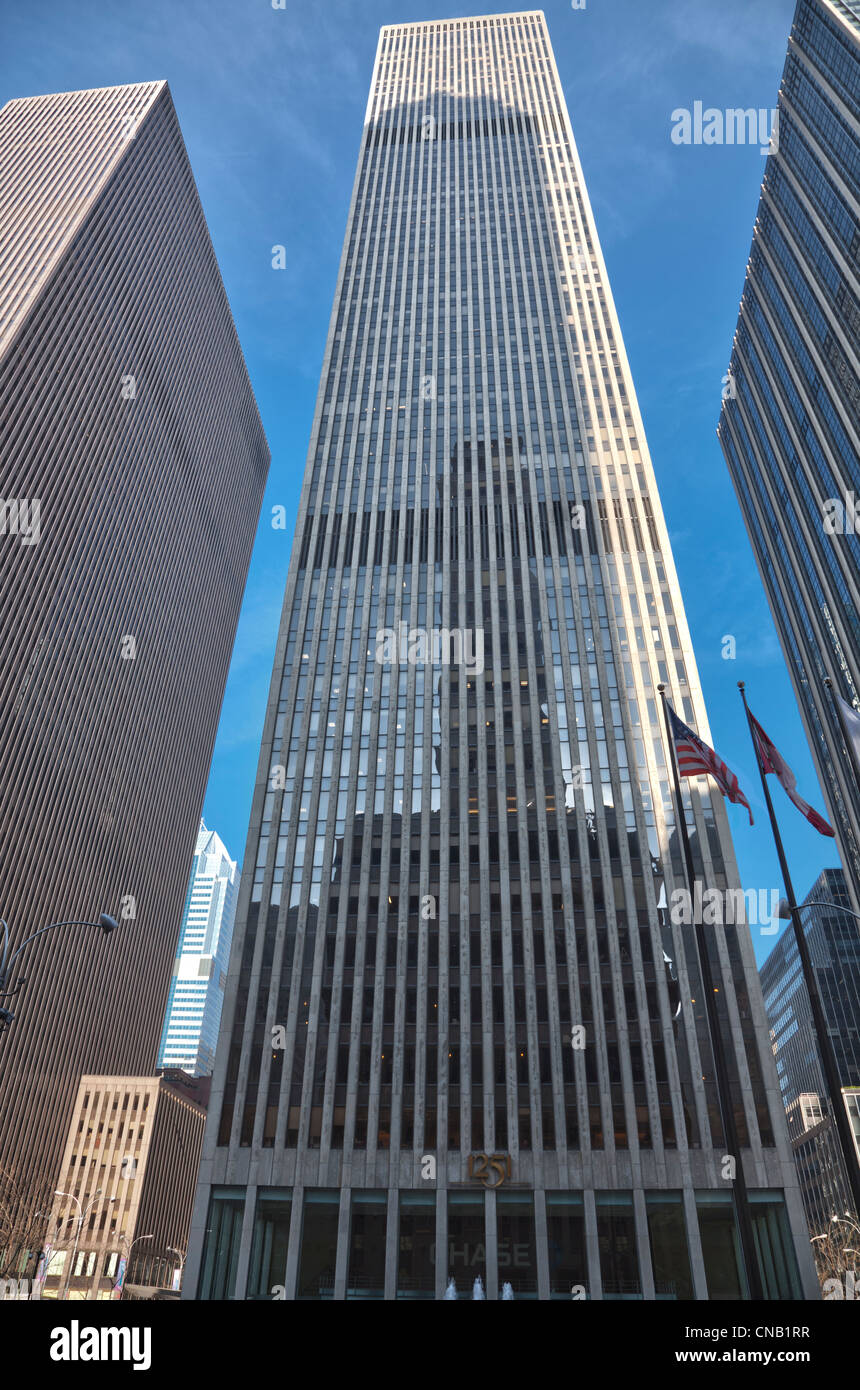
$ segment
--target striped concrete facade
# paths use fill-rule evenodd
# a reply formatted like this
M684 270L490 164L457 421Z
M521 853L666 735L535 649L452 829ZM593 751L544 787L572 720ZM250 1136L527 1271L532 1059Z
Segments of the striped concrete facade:
M43 1249L48 1248L47 1263L42 1265L43 1297L110 1299L121 1276L120 1260L126 1258L124 1293L129 1294L135 1286L170 1288L185 1251L206 1113L205 1108L160 1077L82 1076L75 1102L57 1184Z
M860 912L860 789L836 723L825 677L848 704L860 709L860 220L860 3L856 0L798 0L779 97L778 147L768 157L730 366L730 374L718 431L773 615L838 844L853 909Z
M480 1276L491 1299L510 1281L516 1298L740 1297L712 1063L691 930L669 923L662 896L683 883L656 687L666 681L676 708L708 738L706 716L659 498L596 230L542 13L390 26L381 31L321 379L258 768L187 1271L185 1296L205 1298L441 1298L452 1276L462 1296ZM711 946L745 1167L775 1294L792 1292L815 1289L747 927L712 933ZM687 811L700 873L717 887L738 883L724 809L703 781L689 784Z
M155 83L13 100L0 111L0 494L3 500L0 570L4 617L0 662L0 761L4 770L0 826L0 910L15 943L47 923L111 912L121 928L109 938L79 927L47 934L20 959L26 985L11 1005L17 1018L0 1042L0 1164L42 1173L52 1189L80 1077L85 1073L147 1074L153 1071L212 747L268 466L268 450L168 87Z

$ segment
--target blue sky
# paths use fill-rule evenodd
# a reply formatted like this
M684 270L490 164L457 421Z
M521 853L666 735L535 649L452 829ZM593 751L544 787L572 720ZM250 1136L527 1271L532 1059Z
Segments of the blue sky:
M742 880L747 889L782 886L736 684L746 679L750 705L794 769L801 792L822 811L824 806L779 645L715 431L764 165L758 146L677 146L669 139L675 107L774 107L795 0L591 0L575 11L567 0L548 0L545 12L602 243L665 510L717 750L736 771L752 805L757 825L749 830L743 808L729 808ZM242 859L266 698L317 386L379 27L385 23L497 12L506 7L419 0L287 0L283 11L264 0L0 0L0 104L13 97L163 78L168 79L271 448L272 465L225 698L204 813L235 856ZM797 891L805 895L821 868L838 863L835 847L809 827L775 786L774 795ZM288 510L287 531L271 529L271 508L280 503ZM737 660L721 659L722 635L736 636ZM286 246L287 270L271 269L271 247ZM775 940L752 931L757 957L763 960Z

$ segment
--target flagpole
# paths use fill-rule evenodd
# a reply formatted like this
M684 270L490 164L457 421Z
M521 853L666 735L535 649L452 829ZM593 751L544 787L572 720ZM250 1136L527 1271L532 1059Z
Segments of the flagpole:
M831 1113L835 1122L856 1212L860 1217L860 1169L851 1128L843 1099L837 1066L808 945L803 927L769 790L751 720L751 715L746 698L744 682L738 682L761 781L783 879L803 976L810 1002L815 1034L829 1095Z
M736 1160L736 1172L732 1188L741 1246L741 1253L751 1301L762 1301L765 1297L756 1249L743 1164L730 1090L729 1076L716 1002L714 984L704 927L695 910L695 875L691 847L687 830L675 750L675 743L671 728L664 685L660 683L657 688L661 696L673 778L676 806L676 820L681 840L689 888L696 946L705 1000L706 1017L714 1063L718 1103L726 1145Z
M860 774L854 749L854 744L849 734L839 700L830 677L825 677L823 682L829 693L831 702L845 746L856 780L860 785Z

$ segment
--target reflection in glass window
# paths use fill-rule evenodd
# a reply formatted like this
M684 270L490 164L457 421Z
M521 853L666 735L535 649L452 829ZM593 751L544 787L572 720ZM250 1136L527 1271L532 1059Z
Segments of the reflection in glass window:
M583 1202L581 1192L549 1192L546 1197L550 1295L554 1299L571 1299L576 1288L578 1297L588 1296L588 1279Z
M485 1204L483 1194L479 1195L468 1192L448 1192L448 1265L446 1281L450 1277L454 1277L459 1295L471 1297L475 1279L480 1277L486 1291Z
M339 1193L334 1190L305 1190L297 1299L304 1300L333 1299L339 1208Z
M599 1253L603 1294L605 1299L642 1298L642 1293L638 1260L632 1194L623 1192L597 1192L596 1197Z
M682 1197L681 1192L646 1192L646 1203L649 1239L656 1299L691 1299L695 1297L691 1274Z
M270 1299L274 1297L273 1289L285 1287L287 1253L292 1205L291 1189L260 1189L258 1193L247 1292L248 1299Z
M212 1190L205 1240L199 1297L204 1300L220 1300L233 1298L244 1208L245 1188L216 1188Z
M400 1191L397 1299L434 1299L435 1290L436 1193Z
M758 1254L766 1299L799 1299L803 1298L784 1200L782 1192L750 1191L749 1196L756 1249Z
M498 1288L500 1297L504 1282L511 1282L515 1299L536 1299L538 1290L536 1257L534 1199L533 1194L499 1191L496 1196L498 1255Z
M701 1191L696 1193L696 1201L709 1300L733 1300L742 1298L740 1249L732 1196L729 1192Z
M380 1299L384 1298L385 1274L385 1248L387 1217L387 1192L383 1191L352 1192L349 1250L349 1262L346 1299Z

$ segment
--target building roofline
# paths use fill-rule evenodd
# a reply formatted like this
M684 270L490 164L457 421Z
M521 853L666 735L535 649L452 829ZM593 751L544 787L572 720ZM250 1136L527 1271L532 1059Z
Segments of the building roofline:
M473 22L522 18L539 18L546 22L545 11L538 9L524 11L499 12L490 14L466 15L456 15L442 19L435 17L422 20L393 23L381 26L380 34L392 32L396 30L422 28L432 25L442 25L446 26Z

